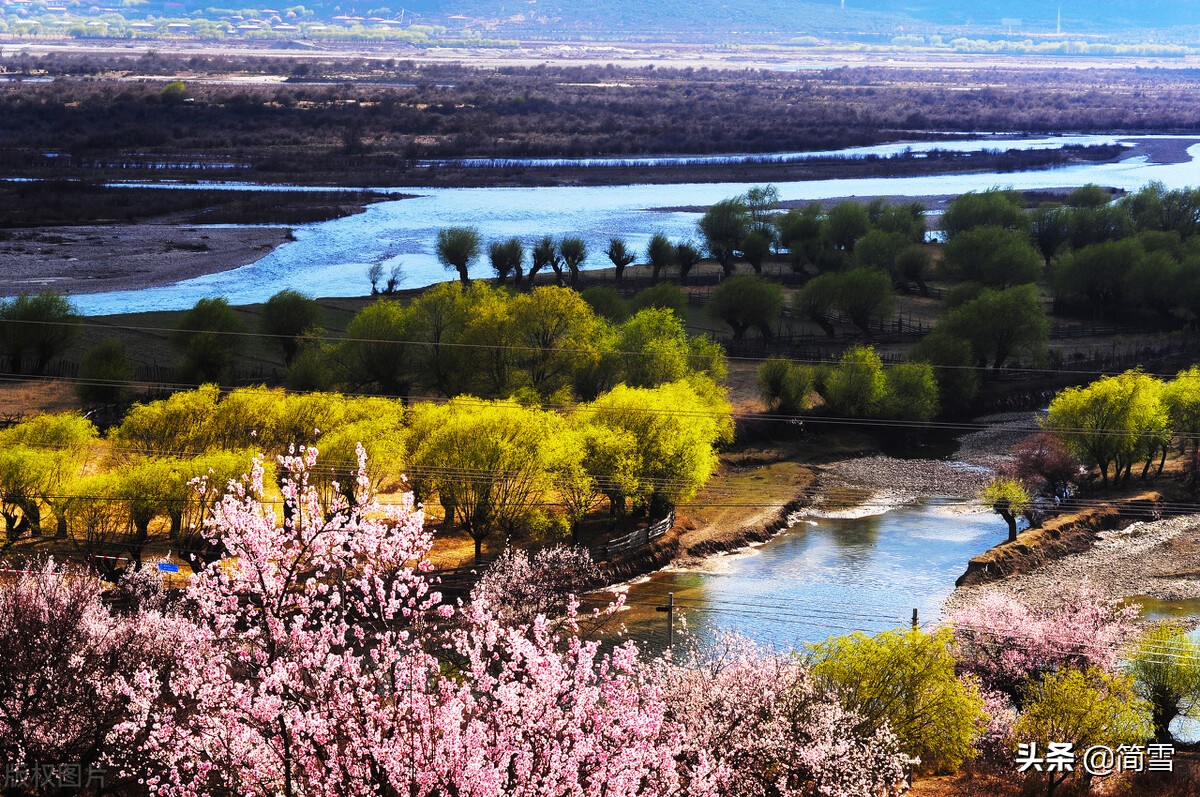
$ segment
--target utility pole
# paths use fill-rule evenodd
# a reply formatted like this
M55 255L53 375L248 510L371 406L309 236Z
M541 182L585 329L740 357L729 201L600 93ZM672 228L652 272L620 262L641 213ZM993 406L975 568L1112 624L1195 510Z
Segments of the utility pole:
M914 608L912 612L912 620L911 627L914 632L919 629L918 613L918 609Z
M673 592L668 593L667 602L665 606L656 607L656 611L661 613L665 612L667 615L667 649L670 650L673 645L673 627L674 599Z

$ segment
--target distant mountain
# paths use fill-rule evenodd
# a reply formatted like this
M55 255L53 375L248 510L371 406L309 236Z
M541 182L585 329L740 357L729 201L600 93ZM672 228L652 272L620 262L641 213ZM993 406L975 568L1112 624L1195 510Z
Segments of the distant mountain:
M1200 3L1183 0L653 0L595 0L586 4L577 0L311 0L303 6L324 18L346 16L377 17L492 31L496 35L576 34L631 35L691 34L709 39L734 38L745 32L765 32L787 37L810 35L890 36L905 32L965 34L1049 34L1057 31L1061 14L1061 33L1127 36L1136 31L1200 25ZM143 0L143 9L164 5L170 10L182 8L186 13L213 11L214 0ZM245 8L241 0L233 7Z

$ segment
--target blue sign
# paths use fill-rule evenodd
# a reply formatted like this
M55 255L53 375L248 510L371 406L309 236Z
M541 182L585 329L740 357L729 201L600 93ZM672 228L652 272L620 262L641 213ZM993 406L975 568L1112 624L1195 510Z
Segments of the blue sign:
M160 571L175 573L179 573L179 567L177 564L160 562L157 566Z

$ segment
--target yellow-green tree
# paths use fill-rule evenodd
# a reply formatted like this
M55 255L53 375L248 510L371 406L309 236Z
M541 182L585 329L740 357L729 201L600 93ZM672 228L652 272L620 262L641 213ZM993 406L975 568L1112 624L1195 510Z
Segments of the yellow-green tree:
M341 380L353 389L370 388L391 396L406 396L411 385L414 347L412 342L413 330L412 313L395 301L380 300L357 313L347 326L345 339L338 345L334 354Z
M984 486L979 495L979 500L1004 519L1008 526L1008 542L1015 542L1017 538L1017 517L1029 507L1032 499L1025 487L1017 479L1000 477L992 479Z
M595 339L598 325L591 307L574 290L545 285L512 300L513 337L526 383L542 397L548 397L571 384L577 371L592 367L600 355Z
M0 433L0 449L12 449L22 453L17 455L16 462L25 461L3 481L11 487L0 487L0 493L16 496L24 494L24 489L11 490L14 477L33 491L32 498L25 496L22 500L25 514L29 521L31 534L40 534L43 505L56 514L58 536L63 537L67 535L67 522L62 507L64 499L62 484L78 476L98 437L97 429L92 422L73 412L39 415Z
M1047 674L1034 688L1030 700L1014 726L1012 735L1014 743L1036 744L1039 750L1048 750L1050 742L1071 744L1077 752L1101 745L1114 749L1121 745L1138 745L1152 737L1151 706L1135 692L1132 679L1122 674L1113 675L1093 668L1086 671L1067 669ZM1066 772L1045 773L1048 795L1052 795L1057 788L1076 773Z
M1191 445L1194 453L1200 446L1200 366L1193 366L1178 373L1176 377L1164 386L1162 398L1168 412L1170 428L1175 434Z
M859 731L869 734L886 725L897 737L904 754L920 759L920 769L926 772L953 772L974 755L983 715L983 701L976 686L956 677L956 661L952 653L953 633L947 628L930 634L922 631L891 631L871 636L860 632L830 639L811 648L812 672L818 683L841 699L842 703L861 718Z
M215 415L220 393L217 386L209 384L193 390L177 392L165 400L134 404L120 425L109 435L119 449L149 455L168 456L196 453L206 450L213 444Z
M832 414L845 417L873 417L883 409L887 386L881 359L872 347L853 346L842 355L836 368L829 374L824 387L823 397Z
M716 445L732 440L731 409L721 390L701 375L651 388L637 388L620 385L579 410L588 423L630 433L638 445L636 474L638 503L654 513L664 513L680 501L690 499L715 471L717 463Z
M550 441L562 421L558 416L509 401L483 401L463 396L440 406L420 405L414 408L415 448L412 455L413 471L426 481L427 488L436 491L450 518L474 539L476 563L482 560L482 544L498 530L509 535L519 530L537 530L545 520L541 507L552 486L548 465Z
M1139 371L1129 371L1117 376L1102 378L1084 387L1069 388L1060 392L1051 402L1045 424L1083 463L1099 468L1104 486L1109 484L1109 466L1115 466L1114 479L1128 476L1133 463L1144 458L1147 462L1142 474L1147 472L1151 459L1167 445L1170 437L1168 408L1163 399L1163 386L1160 381Z
M1145 631L1127 665L1127 672L1133 678L1135 691L1150 704L1155 741L1168 742L1173 738L1169 727L1174 719L1181 716L1194 717L1200 712L1200 645L1190 639L1183 627L1169 623L1152 626Z
M890 418L917 421L930 421L939 414L939 387L933 368L929 363L913 362L897 364L885 369L885 395L883 403L883 413Z

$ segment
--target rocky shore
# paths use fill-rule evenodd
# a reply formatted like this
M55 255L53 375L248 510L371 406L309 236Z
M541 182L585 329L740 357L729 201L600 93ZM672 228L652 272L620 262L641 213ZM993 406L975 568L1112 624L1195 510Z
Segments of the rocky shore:
M1200 515L1188 515L1147 522L1138 522L1121 529L1099 532L1096 544L1088 550L1046 564L1030 572L982 585L957 589L946 601L943 611L951 611L976 601L984 594L994 591L1010 595L1032 605L1046 605L1063 585L1080 583L1086 580L1103 596L1111 600L1148 596L1161 601L1200 599Z

